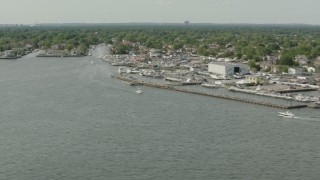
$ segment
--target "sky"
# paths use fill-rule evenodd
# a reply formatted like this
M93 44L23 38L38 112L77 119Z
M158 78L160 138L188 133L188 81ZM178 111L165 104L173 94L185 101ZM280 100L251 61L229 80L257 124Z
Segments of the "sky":
M161 23L182 23L187 20L191 23L241 23L264 24L289 24L293 23L312 24L320 24L320 0L0 0L0 24L25 24L48 23L123 23L138 22Z

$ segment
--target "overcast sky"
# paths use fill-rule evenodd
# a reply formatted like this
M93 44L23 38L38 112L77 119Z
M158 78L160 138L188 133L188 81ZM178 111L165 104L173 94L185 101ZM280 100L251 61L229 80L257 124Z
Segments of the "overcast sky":
M295 23L320 24L320 0L0 0L0 24L24 24L47 23L123 23L130 22L181 23L187 20L191 23L256 23L260 24L281 23Z

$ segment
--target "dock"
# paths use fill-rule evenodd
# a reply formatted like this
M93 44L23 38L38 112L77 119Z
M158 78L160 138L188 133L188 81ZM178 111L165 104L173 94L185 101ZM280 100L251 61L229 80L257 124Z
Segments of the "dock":
M284 109L288 109L303 108L307 107L307 105L289 105L291 106L272 103L267 102L252 100L248 99L244 99L239 97L230 96L226 95L222 95L211 93L203 92L184 88L180 86L175 86L171 84L166 84L158 83L150 81L146 81L137 79L133 79L129 77L118 75L111 75L112 78L128 82L128 83L139 84L155 88L158 88L170 90L187 93L195 94L199 95L212 97L235 101L248 103L272 107Z
M201 82L172 82L171 84L175 86L179 86L194 85L201 85Z

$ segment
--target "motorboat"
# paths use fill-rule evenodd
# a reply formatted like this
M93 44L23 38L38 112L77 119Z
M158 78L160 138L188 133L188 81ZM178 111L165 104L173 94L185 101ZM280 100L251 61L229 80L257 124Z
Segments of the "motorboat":
M137 88L139 89L135 91L136 93L140 94L144 93L143 92L141 88Z
M284 117L286 117L291 118L295 116L292 112L288 111L284 112L279 112L279 116Z

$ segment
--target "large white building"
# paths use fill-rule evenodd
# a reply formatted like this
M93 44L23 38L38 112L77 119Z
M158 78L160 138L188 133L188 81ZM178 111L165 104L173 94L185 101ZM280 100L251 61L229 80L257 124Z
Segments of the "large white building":
M161 57L162 55L162 54L161 50L157 49L152 49L149 51L150 57Z
M245 74L249 73L249 69L247 65L243 64L227 63L221 63L216 62L212 63L209 63L208 66L208 71L214 73L214 74L225 75L233 76L233 75L238 73L241 74Z

